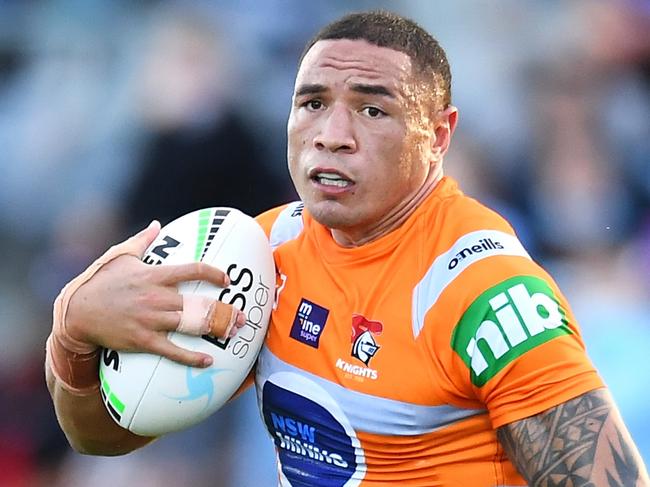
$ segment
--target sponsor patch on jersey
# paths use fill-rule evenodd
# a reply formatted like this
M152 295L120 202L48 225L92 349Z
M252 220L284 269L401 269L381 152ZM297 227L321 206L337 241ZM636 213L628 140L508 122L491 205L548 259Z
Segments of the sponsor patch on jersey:
M357 485L365 470L365 463L359 463L363 460L358 444L358 439L331 397L312 383L294 374L285 382L291 382L292 388L300 386L302 394L287 389L285 384L281 381L277 384L271 379L264 384L262 391L262 408L264 422L274 441L281 466L281 473L288 485L303 486L320 485L337 487Z
M304 298L302 298L296 313L290 333L291 337L307 345L317 348L319 347L319 341L327 321L329 310Z
M552 290L544 280L533 276L517 276L504 281L481 294L468 308L454 329L451 340L451 346L462 359L470 370L472 383L478 386L482 386L506 366L530 350L554 338L571 333L565 311Z
M369 320L359 314L354 314L352 318L352 348L351 355L362 362L367 366L372 358L375 356L380 347L377 343L374 337L381 334L383 330L383 326L382 322Z

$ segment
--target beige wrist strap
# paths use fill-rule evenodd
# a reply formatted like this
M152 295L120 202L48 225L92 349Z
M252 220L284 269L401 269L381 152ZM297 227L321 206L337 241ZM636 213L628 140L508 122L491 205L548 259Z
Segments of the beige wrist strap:
M98 369L100 350L98 349L88 354L79 354L71 352L64 347L53 333L48 338L46 344L46 366L49 367L58 384L65 390L70 393L77 396L84 396L96 393L99 387Z

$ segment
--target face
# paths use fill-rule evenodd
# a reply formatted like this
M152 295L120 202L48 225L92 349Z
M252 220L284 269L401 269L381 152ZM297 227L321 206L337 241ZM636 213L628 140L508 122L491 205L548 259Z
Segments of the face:
M435 122L428 115L431 111L427 94L432 92L412 74L410 57L402 52L373 45L362 40L326 40L317 42L305 56L298 72L288 126L288 161L290 173L299 195L314 218L331 229L347 234L350 241L360 240L396 217L408 207L436 168L435 140L436 132Z

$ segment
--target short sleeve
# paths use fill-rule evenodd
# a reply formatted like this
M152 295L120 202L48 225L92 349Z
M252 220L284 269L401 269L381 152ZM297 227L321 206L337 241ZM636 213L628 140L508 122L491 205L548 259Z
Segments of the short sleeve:
M536 414L596 388L603 387L603 383L587 355L578 325L566 299L550 276L530 259L503 255L487 259L466 270L453 292L459 304L450 324L448 366L453 370L452 379L460 390L477 400L487 408L494 428Z

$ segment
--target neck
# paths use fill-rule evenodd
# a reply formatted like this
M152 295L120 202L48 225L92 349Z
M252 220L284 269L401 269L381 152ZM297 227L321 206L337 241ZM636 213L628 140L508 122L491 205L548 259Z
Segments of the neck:
M384 218L379 221L376 225L358 232L346 229L331 229L331 233L336 243L343 247L356 247L364 245L380 238L403 225L406 221L413 213L432 192L438 183L442 178L443 174L441 170L437 171L431 171L422 185L415 194L392 212Z

